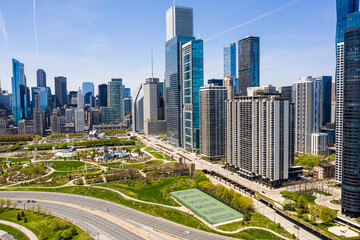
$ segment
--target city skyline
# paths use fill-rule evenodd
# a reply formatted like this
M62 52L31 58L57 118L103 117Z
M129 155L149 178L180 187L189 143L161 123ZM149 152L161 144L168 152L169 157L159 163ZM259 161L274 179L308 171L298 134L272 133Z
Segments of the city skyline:
M154 50L154 75L162 80L164 73L164 41L166 40L164 11L170 7L172 2L150 4L141 0L142 5L131 3L127 6L128 10L136 9L141 12L151 8L155 16L151 21L141 19L133 22L126 21L127 13L121 11L122 17L116 16L114 23L120 31L114 31L105 26L109 20L110 5L121 6L113 1L86 3L82 1L75 2L65 1L63 5L37 1L36 20L39 53L37 58L33 24L33 11L32 4L25 3L23 8L16 11L9 3L0 3L0 49L4 53L0 59L0 72L2 88L10 90L9 78L11 77L11 58L13 57L24 63L26 67L25 73L30 87L36 86L36 71L39 67L47 72L47 84L54 90L54 76L66 76L69 83L68 90L77 90L82 82L90 81L97 85L108 82L111 78L118 77L123 79L125 84L134 90L142 81L150 76L151 72L150 60L151 50ZM212 3L210 10L203 7L203 2L193 2L183 0L175 4L194 8L194 36L204 38L204 79L219 78L223 75L223 46L231 42L235 42L249 35L257 35L261 37L261 84L273 83L278 86L290 84L306 73L313 75L334 75L335 39L335 3L322 0L315 3L309 7L308 0L294 1L279 1L275 4L260 0L258 5L249 0L239 3L232 1L222 7L220 3ZM142 54L134 54L124 46L130 43L120 35L131 33L134 39L130 46L138 46L136 50ZM208 15L227 13L228 19L218 19L210 25ZM52 14L56 10L63 10L68 20L55 17L48 19L48 14ZM152 34L147 45L135 44L147 34ZM312 19L296 20L299 16L310 15ZM311 53L315 56L310 60L306 55ZM24 27L14 26L19 21ZM313 27L313 21L319 21L317 25ZM125 27L124 20L129 25ZM296 25L296 31L291 29ZM27 37L16 38L20 35ZM132 31L137 28L141 31ZM236 30L226 31L232 28Z

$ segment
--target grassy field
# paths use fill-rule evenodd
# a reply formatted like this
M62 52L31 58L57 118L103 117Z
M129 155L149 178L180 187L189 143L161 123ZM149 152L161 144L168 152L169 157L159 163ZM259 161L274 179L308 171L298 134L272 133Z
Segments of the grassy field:
M15 209L4 209L4 211L0 213L0 219L17 223L29 229L35 234L39 236L41 231L46 237L47 235L47 239L57 239L57 231L55 231L51 225L53 221L60 218L52 216L45 215L24 210L26 219L29 221L25 224L23 220L17 221L16 215L21 212L21 210ZM75 227L78 233L72 239L76 240L81 238L82 236L87 234L83 230L72 224L70 225Z
M24 191L31 191L52 192L67 193L71 194L87 196L105 200L120 204L151 215L157 217L163 218L192 228L214 233L235 238L240 238L246 240L254 240L253 236L246 234L239 233L235 234L222 234L217 232L206 226L196 218L190 215L180 211L174 209L143 203L133 201L125 199L119 195L109 190L103 189L98 189L93 187L89 187L69 186L70 187L54 188L39 188L35 189L23 188L19 190ZM6 189L0 189L0 191L6 191ZM288 232L286 236L291 236Z
M23 163L21 164L31 161L27 158L8 158L8 161L12 162L13 163L20 163L18 162ZM0 157L0 161L5 161L7 158L5 157Z
M243 216L242 214L201 191L195 188L191 189L173 192L169 193L184 205L189 208L195 213L199 216L204 219L211 224L216 224L238 219L242 221Z
M259 229L249 229L245 230L240 233L244 239L258 240L259 239L266 240L264 239L271 240L284 240L284 238L281 238L267 231Z
M164 163L164 161L160 160L152 160L145 163L135 164L128 164L124 163L123 167L127 169L128 168L132 168L141 169L147 166L154 165L160 165ZM101 166L113 168L121 168L122 163L116 162L118 163L108 163L100 164Z
M266 217L258 213L252 213L250 221L246 222L237 222L219 226L217 228L221 230L228 231L235 231L239 229L244 227L251 226L261 227L272 230L283 235L288 237L288 238L292 239L292 235L279 225L275 223Z
M18 240L29 240L29 238L24 233L19 230L15 228L4 224L0 224L0 230L7 232L13 236Z
M56 170L63 171L79 170L84 168L85 167L85 163L84 162L74 161L48 161L49 166L51 163L52 165L50 166Z
M144 149L145 151L149 153L154 157L158 159L164 159L164 155L165 157L165 159L169 161L173 160L166 154L164 154L155 150L154 148L148 147Z
M183 190L195 187L195 183L192 177L168 177L167 178L151 179L140 179L129 181L122 181L111 183L105 183L100 185L102 186L112 188L117 190L121 192L125 192L125 194L134 198L142 200L166 205L175 206L179 206L179 204L170 197L169 191L174 191Z

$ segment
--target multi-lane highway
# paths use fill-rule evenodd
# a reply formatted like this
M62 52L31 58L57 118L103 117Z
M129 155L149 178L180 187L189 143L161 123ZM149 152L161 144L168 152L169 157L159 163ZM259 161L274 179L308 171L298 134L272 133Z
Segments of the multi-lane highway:
M215 240L224 240L229 238L189 228L172 222L165 219L158 218L121 205L99 199L69 194L37 192L12 192L0 192L0 198L20 199L23 201L26 199L35 200L42 206L52 211L53 215L68 219L89 233L94 237L102 239L127 239L131 240L135 239L171 239L171 235L184 239ZM116 220L128 224L122 226ZM147 234L139 234L140 231ZM131 224L131 228L127 227ZM135 227L138 231L134 231ZM104 210L109 208L109 211ZM168 235L162 233L167 233Z

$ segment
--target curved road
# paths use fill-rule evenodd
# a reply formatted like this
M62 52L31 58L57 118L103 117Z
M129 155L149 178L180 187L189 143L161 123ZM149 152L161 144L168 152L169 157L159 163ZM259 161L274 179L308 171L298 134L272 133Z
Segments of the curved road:
M214 240L218 240L231 239L226 237L197 230L163 219L149 215L122 205L99 199L71 194L36 192L10 192L0 192L0 198L24 199L36 200L42 207L52 211L53 215L68 219L89 233L94 237L98 237L101 239L119 239L120 235L122 239L161 239L169 239L166 235L162 235L153 230L153 229L185 239ZM125 227L121 227L115 220L105 216L107 215L126 223L148 234L148 236L140 235L132 231ZM89 209L103 213L104 217L89 211ZM110 211L106 213L105 208L108 208ZM185 232L191 230L190 235ZM17 207L23 207L23 203Z

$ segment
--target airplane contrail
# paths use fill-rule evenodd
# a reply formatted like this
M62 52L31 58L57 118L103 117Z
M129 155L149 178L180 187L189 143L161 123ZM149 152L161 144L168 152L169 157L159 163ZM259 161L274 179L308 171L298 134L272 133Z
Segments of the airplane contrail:
M0 34L4 36L3 37L6 45L8 42L8 36L6 28L5 21L3 17L1 10L0 13Z
M224 34L232 31L239 28L247 25L254 22L264 18L282 10L291 6L300 1L302 0L295 0L282 6L266 13L256 17L243 23L230 28L216 34L206 39L205 41L208 41L218 37Z
M35 39L36 49L37 63L38 65L38 41L37 34L36 19L36 0L33 0L33 7L34 19L33 17L34 21L34 27Z

